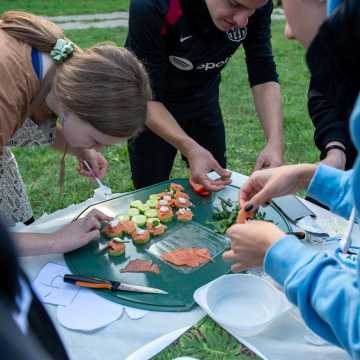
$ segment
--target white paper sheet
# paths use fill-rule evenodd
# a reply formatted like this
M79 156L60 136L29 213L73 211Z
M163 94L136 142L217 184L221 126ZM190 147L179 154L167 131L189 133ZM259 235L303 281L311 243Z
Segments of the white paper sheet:
M41 301L48 304L67 306L71 304L77 295L79 291L78 287L64 282L63 277L65 274L70 273L69 269L65 266L53 263L48 263L43 267L38 275L32 284L35 292L37 293Z
M97 295L91 290L82 288L70 306L62 307L58 306L57 313L57 318L61 325L69 329L83 331L93 331L104 327L110 324L114 321L120 318L124 310L124 306L110 301Z
M48 263L43 267L33 283L33 287L42 302L54 305L59 305L57 315L60 323L65 327L73 330L90 331L101 328L120 318L125 310L129 319L136 320L140 319L147 315L148 311L142 310L121 305L110 301L97 295L93 291L63 282L63 276L68 273L71 273L67 266L52 263Z

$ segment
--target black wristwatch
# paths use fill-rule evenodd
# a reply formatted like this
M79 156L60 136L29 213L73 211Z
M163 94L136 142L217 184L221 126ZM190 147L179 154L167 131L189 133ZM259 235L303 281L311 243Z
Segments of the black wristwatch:
M327 155L329 151L334 149L341 150L346 156L346 148L343 146L335 144L329 146L324 148L321 152L320 159L323 160Z

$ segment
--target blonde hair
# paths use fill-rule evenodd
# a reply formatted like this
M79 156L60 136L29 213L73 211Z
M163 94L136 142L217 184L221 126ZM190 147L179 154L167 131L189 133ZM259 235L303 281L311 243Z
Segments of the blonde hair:
M52 86L59 101L67 110L76 114L80 119L89 123L100 131L111 136L127 138L136 135L144 126L147 114L147 103L151 98L151 92L148 75L139 60L129 51L123 48L119 48L113 44L108 43L104 44L98 44L86 50L82 50L77 46L73 55L64 63L60 65L54 65L50 68L45 77L38 95L31 104L33 109L44 102ZM26 43L44 53L50 53L59 38L64 38L64 31L55 24L41 17L29 13L14 11L4 12L0 19L0 28L16 39Z

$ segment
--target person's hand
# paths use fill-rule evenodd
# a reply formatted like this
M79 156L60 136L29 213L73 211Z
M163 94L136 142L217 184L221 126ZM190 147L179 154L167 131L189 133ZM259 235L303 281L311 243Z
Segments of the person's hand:
M77 151L76 156L78 158L79 162L77 169L80 175L89 177L93 177L91 173L86 167L83 162L83 160L87 160L91 167L96 177L101 178L105 176L107 172L108 167L108 163L101 153L93 149L81 149Z
M257 162L256 160L255 170L278 167L283 165L283 152L281 147L275 146L269 143L268 143L261 152L258 157Z
M346 156L344 152L338 149L332 149L328 151L327 156L320 162L322 163L329 166L342 170L346 169L345 168L346 162Z
M89 243L90 241L100 239L100 227L102 221L108 221L112 220L112 218L95 209L90 212L85 217L65 226L61 229L53 233L52 249L51 252L54 253L63 253L71 251L81 247Z
M187 156L191 172L191 176L194 182L200 184L204 186L206 190L213 192L222 190L225 185L231 184L231 173L220 166L220 165L209 151L204 148L200 146L196 146ZM210 179L207 175L209 171L214 171L221 177L215 180Z
M238 224L234 225L228 229L226 234L231 238L231 249L223 254L224 260L230 260L235 262L231 268L232 271L237 272L255 267L262 266L265 254L273 243L285 236L285 233L272 223L264 221L249 221L245 224Z
M307 187L316 170L317 165L305 164L301 164L299 165L294 165L284 166L277 168L255 171L241 188L240 190L239 197L240 207L248 211L256 210L259 206L263 206L270 202L273 197L276 197L291 194Z

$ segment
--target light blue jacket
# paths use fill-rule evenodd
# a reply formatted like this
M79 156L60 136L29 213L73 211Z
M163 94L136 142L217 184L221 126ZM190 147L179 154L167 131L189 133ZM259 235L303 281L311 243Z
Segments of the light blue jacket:
M336 258L323 252L318 252L307 247L292 236L286 236L273 244L266 254L264 264L265 272L283 286L288 299L298 307L307 325L315 332L327 340L343 348L355 359L360 359L360 261L356 269L344 268ZM319 201L330 207L331 211L348 219L354 204L360 214L360 165L359 158L353 170L345 172L322 165L318 169L312 180L308 189L308 194ZM352 116L352 124L351 129L354 142L358 149L360 148L360 96Z

